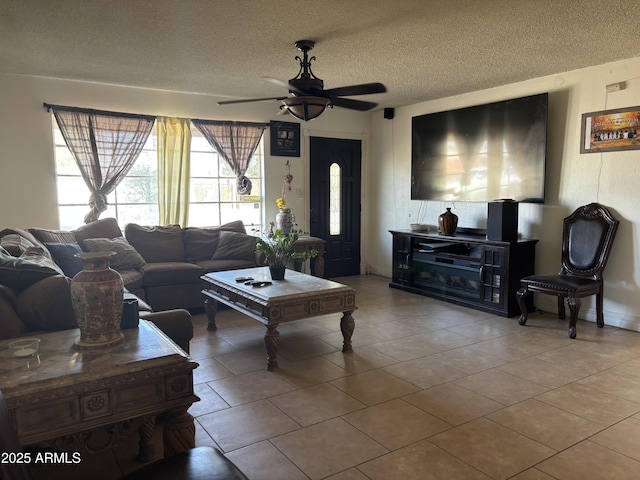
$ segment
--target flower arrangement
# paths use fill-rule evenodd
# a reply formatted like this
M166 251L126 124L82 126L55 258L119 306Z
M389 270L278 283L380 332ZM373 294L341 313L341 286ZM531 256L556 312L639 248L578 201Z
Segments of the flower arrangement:
M279 229L274 232L273 237L267 238L259 238L257 242L257 249L264 257L265 263L271 267L276 267L285 268L289 261L294 259L304 260L317 257L318 251L314 249L308 252L296 252L294 249L294 244L303 232L300 230L293 230L289 233L284 233Z
M284 212L289 212L292 210L286 204L284 198L281 197L276 199L276 204L279 210L283 211Z

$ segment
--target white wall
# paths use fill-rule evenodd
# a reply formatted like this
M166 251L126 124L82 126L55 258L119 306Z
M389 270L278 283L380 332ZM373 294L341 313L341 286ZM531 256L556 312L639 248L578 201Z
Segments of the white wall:
M560 269L561 220L579 206L596 201L608 206L621 222L605 275L605 323L640 330L640 276L637 257L637 227L640 223L638 184L640 180L640 151L579 154L581 115L587 112L640 105L640 57L600 66L532 80L488 90L397 108L393 120L384 119L381 111L373 115L371 167L369 171L370 212L376 212L369 220L368 270L386 276L391 276L391 236L388 229L405 229L415 221L436 225L438 215L450 206L459 217L459 227L486 228L487 203L441 202L425 202L426 212L422 218L417 218L421 202L410 200L411 118L418 115L545 92L549 92L549 112L546 198L545 205L519 204L519 231L525 237L540 239L536 251L536 273L556 273ZM549 311L557 311L555 297L535 296L536 307ZM584 299L580 317L595 320L594 299ZM606 94L606 84L625 82L624 90Z
M298 120L288 115L278 116L278 102L262 102L218 107L215 98L207 96L46 78L0 74L0 229L7 227L25 228L35 226L46 228L58 228L56 189L54 174L54 157L52 133L52 115L44 111L43 103L125 112L191 118L267 122L271 120L293 122ZM308 232L308 147L310 135L345 138L366 139L370 128L370 115L358 112L337 108L326 112L320 117L310 122L302 123L301 157L282 157L270 155L269 129L265 130L265 167L266 221L274 220L277 212L275 199L280 196L284 177L287 172L286 161L290 160L293 177L292 191L287 193L286 201L292 208L300 228Z

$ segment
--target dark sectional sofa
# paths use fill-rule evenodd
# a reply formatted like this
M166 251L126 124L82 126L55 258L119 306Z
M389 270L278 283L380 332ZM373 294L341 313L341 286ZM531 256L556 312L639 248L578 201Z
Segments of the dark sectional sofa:
M70 300L69 286L72 278L81 268L81 263L74 255L79 252L109 250L118 252L110 265L122 275L126 291L125 296L138 299L142 317L151 320L186 351L194 332L188 310L203 306L201 275L213 271L252 267L258 264L255 249L256 238L246 234L244 224L239 220L218 227L200 228L190 227L182 228L177 225L148 227L129 223L123 233L114 218L105 218L71 231L63 231L38 228L21 229L9 228L0 231L0 319L0 338L11 338L28 332L76 328Z

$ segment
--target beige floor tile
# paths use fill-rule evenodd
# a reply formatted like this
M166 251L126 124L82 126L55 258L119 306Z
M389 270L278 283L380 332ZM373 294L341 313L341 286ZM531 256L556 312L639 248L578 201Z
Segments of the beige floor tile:
M275 396L268 400L302 426L307 426L346 414L366 407L364 404L328 383L323 383L314 386Z
M394 450L431 436L451 428L450 425L400 399L396 399L345 415L342 418L390 450Z
M266 369L267 359L267 355L264 343L263 344L250 349L242 350L232 353L220 355L216 357L216 360L228 370L234 374L239 375L259 370Z
M354 351L347 353L337 352L322 356L326 359L347 371L353 374L360 373L376 369L397 363L398 361L366 346L356 347L354 344Z
M473 391L496 401L504 405L511 405L533 397L542 393L548 390L547 388L529 381L514 376L497 369L493 369L462 378L454 381L458 385Z
M470 374L476 373L505 364L506 362L503 358L489 353L481 352L469 346L458 348L439 353L433 354L431 358L445 365L451 366L464 372Z
M640 404L640 377L617 371L607 371L606 373L602 372L582 379L575 383L582 385L614 395L618 396L636 403Z
M511 480L556 480L555 477L552 477L534 467L526 470L523 472L511 478Z
M330 383L366 405L372 405L415 392L419 389L414 385L382 370L373 370L367 372L356 374L338 379Z
M341 419L333 419L317 424L271 439L272 443L312 480L321 479L350 468L387 453L387 449Z
M590 440L600 445L604 446L638 461L640 461L640 418L628 418L606 429L590 438Z
M566 386L550 391L536 397L536 399L577 415L591 421L607 427L619 421L640 411L640 404L629 401L616 396L593 389L586 386L575 384L571 384Z
M465 372L449 366L440 363L430 357L423 357L382 368L384 371L403 379L421 388L427 388L463 377Z
M526 436L557 451L563 450L602 430L603 426L534 399L530 399L487 415L487 418Z
M306 480L309 478L299 469L284 455L268 441L264 441L227 453L225 456L230 460L250 479L273 480Z
M478 470L426 440L425 440L394 451L388 454L357 467L371 480L389 480L393 479L412 480L490 480L490 478Z
M511 333L508 329L504 329L489 323L486 321L480 321L469 324L461 325L454 327L448 328L448 331L456 333L473 339L477 341L482 341L500 337L507 335Z
M486 397L452 383L446 383L407 396L402 399L454 426L460 425L474 419L503 408L503 405Z
M326 478L326 480L371 480L356 468L351 468L344 471Z
M640 357L635 359L631 360L622 363L612 368L612 370L640 377Z
M200 401L193 403L188 412L193 416L196 417L200 415L228 408L231 406L207 384L205 383L194 385L194 392L200 399Z
M193 372L193 377L194 384L204 383L222 378L233 376L234 373L214 358L204 358L197 361L199 365Z
M301 428L300 426L276 407L267 401L264 400L204 415L198 417L199 423L220 447L225 452L233 450Z
M620 360L601 355L589 349L584 340L573 343L569 346L546 352L539 355L539 358L557 365L566 365L586 375L594 374L610 368L623 362Z
M349 375L350 373L331 362L321 357L282 364L281 363L279 368L272 372L287 381L297 388L304 388L321 383L329 381Z
M584 441L539 464L537 468L559 480L611 479L620 480L637 480L640 476L640 462L589 441Z
M294 386L270 372L264 369L211 382L208 385L230 405L234 406L255 401L294 390Z
M315 338L298 338L286 340L281 337L277 353L278 359L287 359L291 361L301 360L320 356L342 350L334 346Z
M522 360L510 363L499 368L500 370L528 381L542 385L549 388L557 388L585 377L585 373L566 365L559 365L542 359L538 357L531 357Z
M543 445L485 418L480 418L430 438L431 442L496 480L506 479L524 470L553 455L555 451Z
M204 335L204 334L199 337L195 337L190 343L190 354L193 359L200 362L200 359L214 357L220 355L237 351L237 348L228 342L224 338L213 335Z

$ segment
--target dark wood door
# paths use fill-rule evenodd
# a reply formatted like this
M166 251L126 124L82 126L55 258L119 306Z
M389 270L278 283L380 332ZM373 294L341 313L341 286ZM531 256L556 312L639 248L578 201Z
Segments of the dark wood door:
M356 140L310 137L310 235L325 239L325 278L342 276L360 274L360 259L361 221L360 208L361 186L361 141Z

